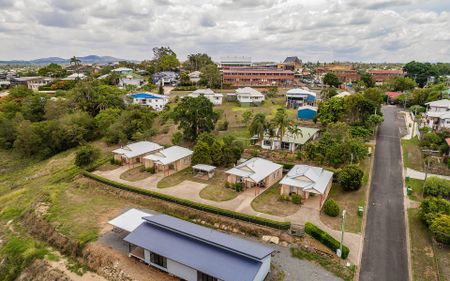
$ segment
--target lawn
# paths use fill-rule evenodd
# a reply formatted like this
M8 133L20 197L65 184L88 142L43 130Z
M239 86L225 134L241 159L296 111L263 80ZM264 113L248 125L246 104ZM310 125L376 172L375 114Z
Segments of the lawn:
M345 209L346 213L345 228L347 232L360 233L362 228L362 218L358 214L358 207L361 206L365 207L366 203L366 195L368 187L368 182L371 165L372 156L367 158L359 164L360 168L364 171L363 183L361 188L359 190L351 192L344 191L338 184L334 183L333 184L328 197L335 200L339 206L341 211ZM341 220L340 216L336 217L331 217L321 212L321 220L326 224L336 230L340 230Z
M255 211L277 216L288 216L293 214L299 210L300 206L295 204L290 201L282 200L280 198L280 192L281 184L275 184L256 197L251 203L252 207Z
M439 281L438 274L439 270L436 262L431 239L428 229L421 221L418 213L418 209L408 209L409 230L410 234L411 252L413 275L413 280L434 281ZM441 280L449 280L445 278Z
M187 168L180 171L165 177L158 182L157 185L158 188L168 188L177 185L186 180L193 180L192 168ZM203 183L202 179L195 180Z
M225 201L233 199L237 197L238 193L230 188L225 188L226 175L223 169L217 169L214 176L210 179L202 178L194 176L191 168L187 168L183 170L166 177L159 181L157 185L158 188L168 188L176 185L186 180L207 184L207 186L203 189L201 191L199 195L202 198L215 201Z
M215 173L214 177L204 183L209 184L203 189L202 189L199 195L202 198L215 201L225 201L233 199L237 197L239 193L234 190L230 188L225 188L226 175L223 170L219 170Z
M413 179L408 179L410 180L406 181L406 185L412 188L412 193L413 194L409 195L409 198L416 201L420 201L423 199L422 195L424 182L423 180Z
M149 172L145 171L145 169L143 165L140 165L140 166L132 168L122 173L120 176L121 179L126 180L132 182L142 180L151 176L151 175Z
M420 171L424 171L423 164L423 160L422 153L419 146L419 140L416 138L409 140L401 140L402 149L403 155L403 160L404 166L413 169Z

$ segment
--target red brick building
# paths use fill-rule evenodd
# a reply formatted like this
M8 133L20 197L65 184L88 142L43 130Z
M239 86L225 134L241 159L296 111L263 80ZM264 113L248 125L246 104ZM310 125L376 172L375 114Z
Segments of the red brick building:
M402 77L405 75L404 74L403 70L368 70L367 72L371 74L377 83L378 82L383 82L388 79L395 77Z
M233 86L257 86L261 87L280 86L292 85L294 82L294 72L290 70L284 70L273 68L245 67L240 67L238 68L230 68L222 70L222 78L224 84L229 84Z
M331 66L320 67L316 68L316 74L320 75L324 75L327 73L332 73L336 75L342 83L346 83L359 80L360 79L360 75L358 73L352 66L348 65L329 65Z

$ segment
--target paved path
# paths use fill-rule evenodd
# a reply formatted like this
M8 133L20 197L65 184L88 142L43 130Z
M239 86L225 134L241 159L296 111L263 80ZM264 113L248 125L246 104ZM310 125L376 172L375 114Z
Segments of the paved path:
M410 168L406 168L405 177L408 176L414 179L425 180L425 173ZM446 176L442 175L428 173L427 177L431 177L432 176L442 178L448 180L450 180L450 176Z
M251 203L257 195L253 188L242 192L234 199L220 202L204 199L199 196L200 191L208 185L205 184L186 180L175 186L167 188L157 188L157 182L161 180L162 174L156 174L142 180L132 182L121 179L120 175L131 167L127 166L122 166L114 170L106 171L95 171L94 173L98 175L114 181L181 198L226 209L251 215L279 221L289 221L293 223L302 225L306 222L311 222L332 235L335 239L340 240L341 235L340 231L332 229L320 221L320 211L318 207L319 203L319 197L311 197L306 204L299 208L297 212L289 216L283 217L271 215L255 211L251 206ZM362 245L362 239L360 234L350 233L345 233L344 240L344 244L349 247L350 251L348 259L353 264L359 264L359 258ZM262 189L259 194L265 191L267 189Z
M368 206L368 213L365 231L365 235L360 275L360 280L408 281L408 259L406 238L404 207L403 181L400 144L400 127L405 125L404 121L399 117L397 108L390 106L383 107L384 121L378 129L374 167Z

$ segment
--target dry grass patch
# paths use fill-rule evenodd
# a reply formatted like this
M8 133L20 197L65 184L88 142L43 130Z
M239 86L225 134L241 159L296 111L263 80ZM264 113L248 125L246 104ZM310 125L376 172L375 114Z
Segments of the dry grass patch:
M140 166L132 168L122 173L120 176L121 179L126 180L132 182L142 180L151 176L152 175L148 172L146 172L143 165L140 165Z
M424 171L423 164L423 160L422 153L419 146L419 142L417 138L413 138L415 139L407 140L401 140L402 149L403 155L403 160L404 166L413 169L420 171Z
M199 195L202 198L215 201L225 201L233 199L238 196L238 192L230 188L225 188L226 175L224 170L217 170L213 178L212 178L207 181L202 182L209 184L203 189L202 189ZM192 180L196 180L195 178Z
M299 210L300 206L288 201L280 199L280 192L281 184L276 184L269 188L255 198L251 203L252 208L256 211L272 215L279 216L283 217L291 215L295 213Z

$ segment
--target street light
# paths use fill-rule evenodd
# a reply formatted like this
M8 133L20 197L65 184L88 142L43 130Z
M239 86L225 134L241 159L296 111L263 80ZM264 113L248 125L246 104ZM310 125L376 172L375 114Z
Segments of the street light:
M344 228L345 222L345 218L346 210L343 210L342 215L341 230L341 234L340 247L337 251L337 255L338 257L342 257L342 253L343 245L345 226Z

